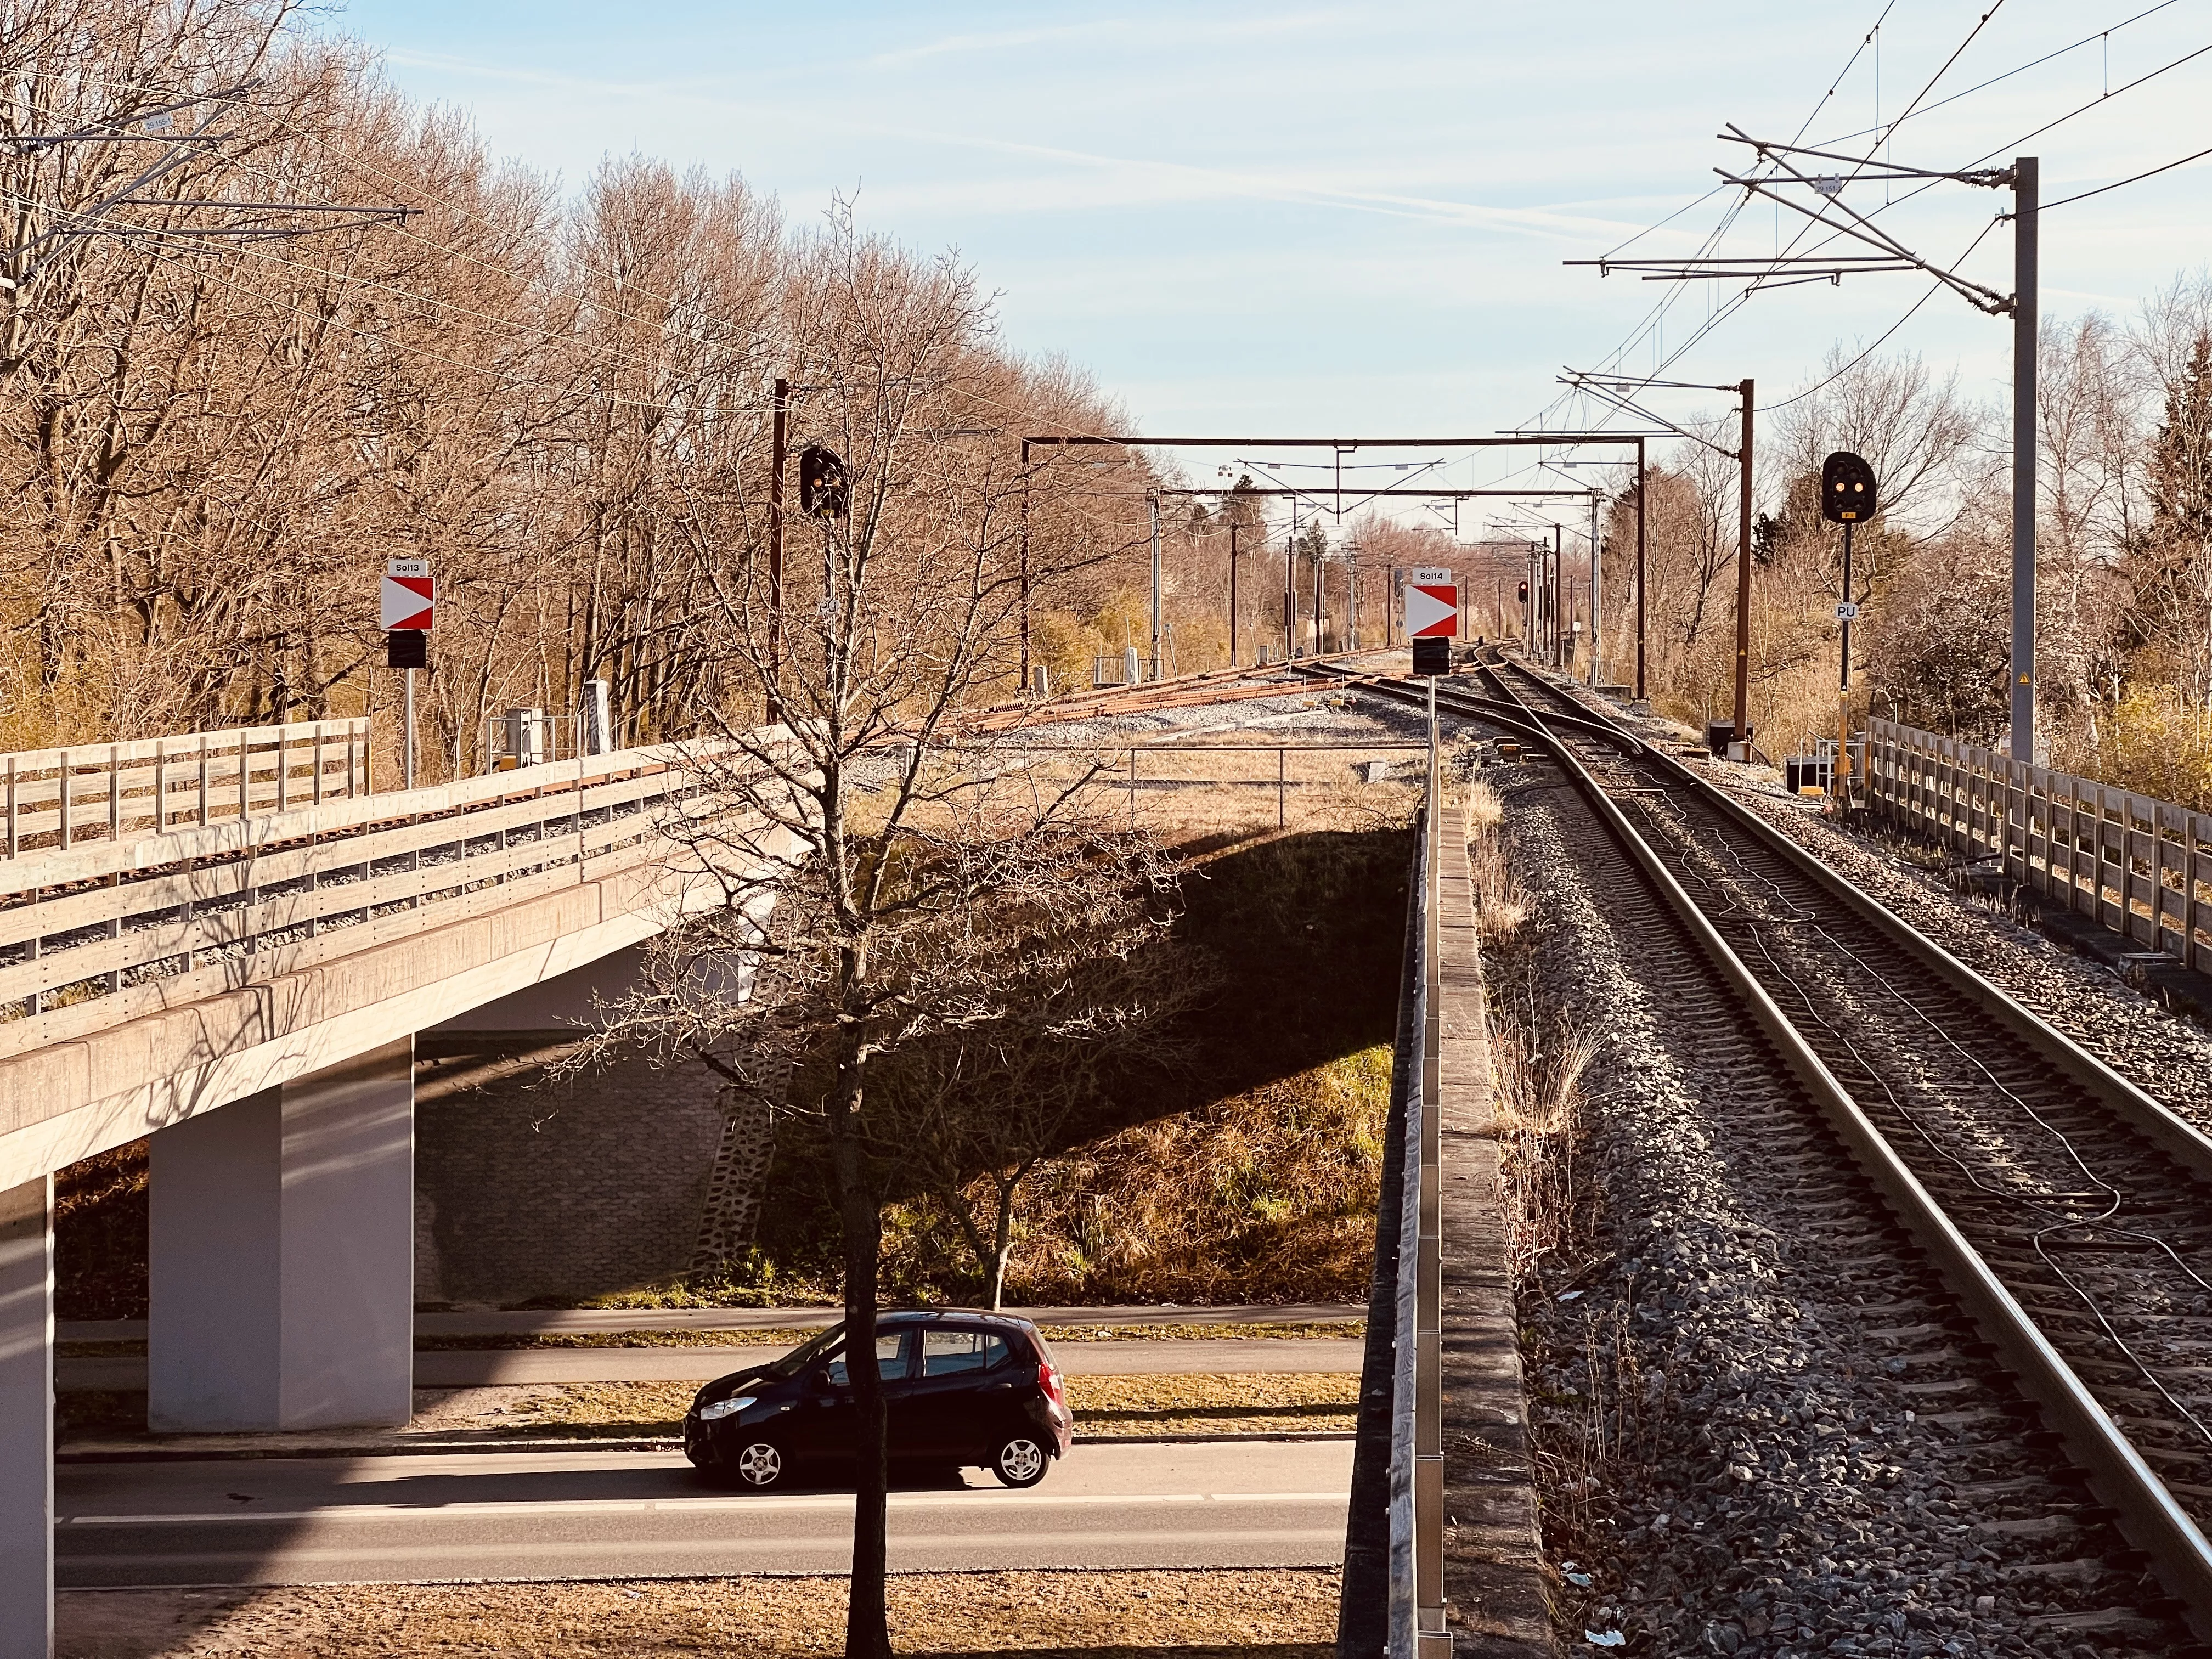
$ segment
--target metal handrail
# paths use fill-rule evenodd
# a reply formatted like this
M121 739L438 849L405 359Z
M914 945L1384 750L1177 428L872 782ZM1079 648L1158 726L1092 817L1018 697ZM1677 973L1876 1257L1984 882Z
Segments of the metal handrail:
M328 959L654 858L670 813L698 787L689 755L665 745L559 763L413 791L343 797L125 840L88 842L1 864L0 928L0 1054L15 1053L64 1034L47 1029L58 1018L74 1030L176 1005L178 999L231 988L258 964Z
M1433 807L1424 811L1418 865L1418 969L1412 1024L1419 1037L1408 1056L1394 1330L1389 1515L1389 1606L1388 1653L1391 1659L1446 1659L1451 1650L1444 1609L1441 1363L1441 1155L1438 901L1440 815Z

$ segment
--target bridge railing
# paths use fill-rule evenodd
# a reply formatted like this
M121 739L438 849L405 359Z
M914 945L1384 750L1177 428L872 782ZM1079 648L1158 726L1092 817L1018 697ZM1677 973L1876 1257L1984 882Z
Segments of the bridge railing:
M1893 825L1972 857L2000 860L2005 875L2126 937L2192 968L2212 969L2212 816L2095 781L2017 761L1990 750L1886 720L1874 720L1868 729L1867 788L1870 811Z
M28 851L0 864L0 1055L19 1052L488 912L665 855L669 815L696 785L680 750L662 745L551 763L413 791L336 795L245 816L216 814L161 831Z
M1407 942L1361 1392L1338 1628L1338 1652L1347 1659L1434 1659L1452 1650L1445 1609L1442 1376L1441 1152L1437 812L1425 811L1410 878Z
M12 860L31 852L72 847L87 839L118 842L189 824L203 826L335 797L354 798L369 792L369 721L356 718L195 733L122 743L80 744L0 756L0 799L4 799L4 857Z

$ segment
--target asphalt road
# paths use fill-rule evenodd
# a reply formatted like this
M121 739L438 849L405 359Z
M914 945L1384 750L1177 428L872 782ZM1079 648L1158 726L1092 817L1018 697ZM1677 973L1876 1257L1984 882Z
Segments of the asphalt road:
M826 1486L761 1497L703 1488L678 1456L564 1453L66 1466L57 1472L57 1583L66 1588L841 1571L849 1567L851 1498ZM1036 1489L1009 1492L978 1472L898 1484L890 1498L890 1562L894 1570L1057 1567L1297 1566L1334 1564L1340 1559L1352 1446L1347 1442L1249 1442L1079 1447Z
M704 1381L775 1356L777 1349L715 1346L659 1347L417 1351L414 1361L415 1386L428 1389L596 1382ZM1052 1351L1066 1375L1120 1375L1358 1372L1364 1346L1358 1339L1176 1339L1058 1343ZM57 1386L64 1390L143 1390L147 1385L144 1358L63 1358L56 1362Z

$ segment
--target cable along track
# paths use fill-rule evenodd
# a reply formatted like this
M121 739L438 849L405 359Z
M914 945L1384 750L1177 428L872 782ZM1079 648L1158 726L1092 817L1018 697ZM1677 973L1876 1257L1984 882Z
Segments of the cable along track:
M1485 665L1497 697L1439 683L1439 708L1493 723L1547 748L1723 977L1944 1279L2174 1602L2199 1639L2212 1638L2212 1553L2199 1523L2212 1516L2212 1143L1689 769L1519 664ZM1533 689L1548 706L1533 708L1517 688Z

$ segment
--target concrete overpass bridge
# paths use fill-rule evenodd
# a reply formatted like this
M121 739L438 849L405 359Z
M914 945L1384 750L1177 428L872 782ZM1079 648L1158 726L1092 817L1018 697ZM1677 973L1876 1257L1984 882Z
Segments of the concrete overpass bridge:
M559 1030L589 1016L592 989L625 979L626 958L690 903L713 902L714 884L672 874L667 824L691 786L676 750L646 747L509 770L436 788L371 793L366 722L337 720L0 757L5 838L0 848L0 1659L43 1659L51 1644L54 1172L82 1158L150 1138L149 1420L167 1430L268 1430L404 1423L411 1413L414 1221L414 1056L417 1033L455 1029Z

